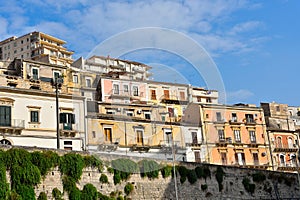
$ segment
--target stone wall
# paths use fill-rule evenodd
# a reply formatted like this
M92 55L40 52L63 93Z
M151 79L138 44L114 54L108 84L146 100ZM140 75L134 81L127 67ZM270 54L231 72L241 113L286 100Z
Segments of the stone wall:
M251 169L245 169L233 167L222 167L225 173L222 192L219 192L218 184L216 180L215 174L217 166L213 165L209 165L211 173L211 178L203 179L198 179L196 183L190 184L187 179L183 184L181 184L179 175L177 176L178 194L179 199L276 199L276 192L275 188L277 188L277 195L279 198L300 199L300 193L297 174L285 174L276 172L264 171L259 170L266 175L267 179L260 183L253 182L251 175L258 172L258 170ZM141 178L139 173L132 175L129 180L124 181L117 185L114 185L113 180L113 174L110 174L105 168L102 173L107 175L109 182L108 184L104 184L100 183L99 179L101 175L96 169L86 168L83 173L81 179L77 185L79 189L82 189L85 184L91 183L102 193L108 195L112 192L121 191L124 196L124 186L129 182L134 185L134 191L130 195L131 199L135 199L138 200L143 199L147 200L151 199L155 200L162 199L175 199L175 192L174 179L170 177L168 178L163 178L160 174L158 179L150 180L147 178ZM56 187L63 192L63 188L61 180L61 175L58 169L53 169L35 189L37 197L42 190L48 195L48 199L51 199L52 189ZM255 191L252 195L246 191L242 183L244 177L249 177L251 183L255 183ZM119 158L121 156L109 156L101 155L101 159L107 164L111 160ZM200 164L192 163L176 163L183 165L187 168L193 169ZM205 184L207 184L207 188L204 192L200 187ZM291 185L289 187L285 180L290 180ZM66 193L64 199L68 199ZM171 165L173 163L167 163Z

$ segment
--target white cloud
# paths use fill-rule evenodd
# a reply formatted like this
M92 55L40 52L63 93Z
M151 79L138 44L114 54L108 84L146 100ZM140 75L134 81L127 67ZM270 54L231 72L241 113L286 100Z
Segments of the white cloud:
M157 27L168 28L182 32L190 36L209 51L214 56L224 53L246 52L254 49L254 45L264 41L258 38L254 38L246 40L241 36L237 38L223 33L242 34L252 30L257 27L261 26L260 22L252 21L239 24L228 30L220 30L217 25L226 23L234 12L243 9L256 9L260 4L251 4L246 0L223 0L181 1L161 0L121 1L73 0L58 1L56 0L23 0L23 4L10 1L1 7L0 11L6 12L7 8L16 8L17 12L9 12L12 13L19 13L14 16L7 19L10 32L16 35L20 33L24 34L33 29L45 32L60 37L68 42L76 52L74 53L81 55L95 47L99 43L115 34L135 28L146 27ZM25 10L27 4L31 4L30 11L42 9L49 18L48 12L53 13L54 18L50 19L40 14L32 15L33 18L39 17L36 24L30 24L31 19L27 18Z
M241 23L234 26L229 32L230 35L234 35L245 32L251 31L253 30L257 30L257 28L259 28L263 27L263 23L258 21L249 21L247 22Z

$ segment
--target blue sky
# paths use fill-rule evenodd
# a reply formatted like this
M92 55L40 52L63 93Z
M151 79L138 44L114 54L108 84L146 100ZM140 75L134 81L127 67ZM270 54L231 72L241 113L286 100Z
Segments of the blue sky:
M239 0L212 0L190 1L145 0L133 1L66 0L62 1L52 0L12 0L0 2L0 40L4 39L13 35L20 36L32 31L42 31L67 41L67 47L75 52L74 57L87 56L93 48L108 38L116 34L136 28L151 27L159 27L174 30L184 34L202 46L214 61L221 75L227 94L227 103L231 104L240 102L258 104L262 102L269 102L274 101L296 106L300 105L299 79L300 55L300 1L294 0L253 1ZM175 82L184 82L199 86L207 86L202 76L195 76L190 63L179 56L162 50L152 49L145 49L125 54L122 58L143 62L154 66L153 72L157 72L153 79ZM168 69L168 73L163 73L164 69ZM171 74L176 71L177 76Z

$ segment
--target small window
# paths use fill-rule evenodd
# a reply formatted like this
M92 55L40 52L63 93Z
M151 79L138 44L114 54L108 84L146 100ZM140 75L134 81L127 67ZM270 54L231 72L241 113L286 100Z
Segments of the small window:
M221 112L216 112L216 115L217 121L222 121Z
M225 140L225 136L224 131L223 129L219 129L218 131L219 139L220 141L224 141Z
M129 88L128 85L123 85L124 92L129 92Z
M117 84L113 84L113 94L119 94L119 85Z
M209 117L209 114L206 114L206 119L210 118Z
M39 111L30 111L31 121L32 122L39 122Z
M185 92L181 91L180 92L180 100L185 100Z
M91 80L92 79L88 78L86 80L86 87L92 88L91 87Z
M78 75L73 75L73 83L78 83Z
M237 114L236 113L232 113L232 116L231 121L233 122L237 122Z
M145 112L144 115L145 115L145 119L146 119L150 120L151 118L151 113L149 112Z
M206 98L206 102L208 103L212 103L212 102L211 98Z
M92 137L95 138L96 138L96 132L94 131L92 131Z
M151 90L151 100L156 100L156 90Z
M201 100L202 102L201 97L197 97L197 102L201 102Z
M61 73L57 71L54 71L53 74L53 78L55 81L56 83L58 79L61 78Z
M280 112L280 106L276 106L276 112Z
M38 68L32 68L32 77L34 80L38 80L39 78L39 72Z
M127 113L127 116L133 116L133 112L131 111L127 111L126 115Z
M164 99L169 99L169 97L170 99L169 90L164 90Z
M138 86L137 88L137 86L133 86L133 96L139 96Z

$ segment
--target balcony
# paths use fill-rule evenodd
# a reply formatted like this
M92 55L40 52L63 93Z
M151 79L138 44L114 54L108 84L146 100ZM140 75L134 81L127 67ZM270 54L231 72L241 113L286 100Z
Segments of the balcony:
M277 170L280 171L288 171L293 172L293 171L295 172L300 170L300 166L299 168L296 163L280 163L278 166Z
M235 119L236 120L229 120L229 124L232 125L241 125L242 123L243 122L239 122L239 121Z
M115 89L111 90L109 94L110 98L121 98L119 99L126 98L135 99L139 99L145 95L143 94L145 93L136 91L122 90L113 90Z
M78 128L78 124L64 123L60 123L59 125L60 135L66 137L75 137L78 132L79 134Z
M192 142L194 143L186 143L186 147L201 147L202 143L196 143Z
M297 152L298 150L297 145L295 144L290 145L286 144L281 144L275 143L274 150L272 151L277 152Z
M109 152L116 151L119 146L120 140L120 138L115 138L110 141L105 141L101 144L99 145L97 150L100 151L105 151Z
M256 125L256 121L252 118L246 118L245 120L245 124L251 126L255 126Z
M170 104L182 105L186 105L188 104L188 100L179 100L176 96L164 95L159 99L161 99L161 103Z
M0 130L4 132L4 133L15 134L20 134L21 132L25 127L25 121L20 119L11 119L13 120L8 121L10 120L0 120Z

